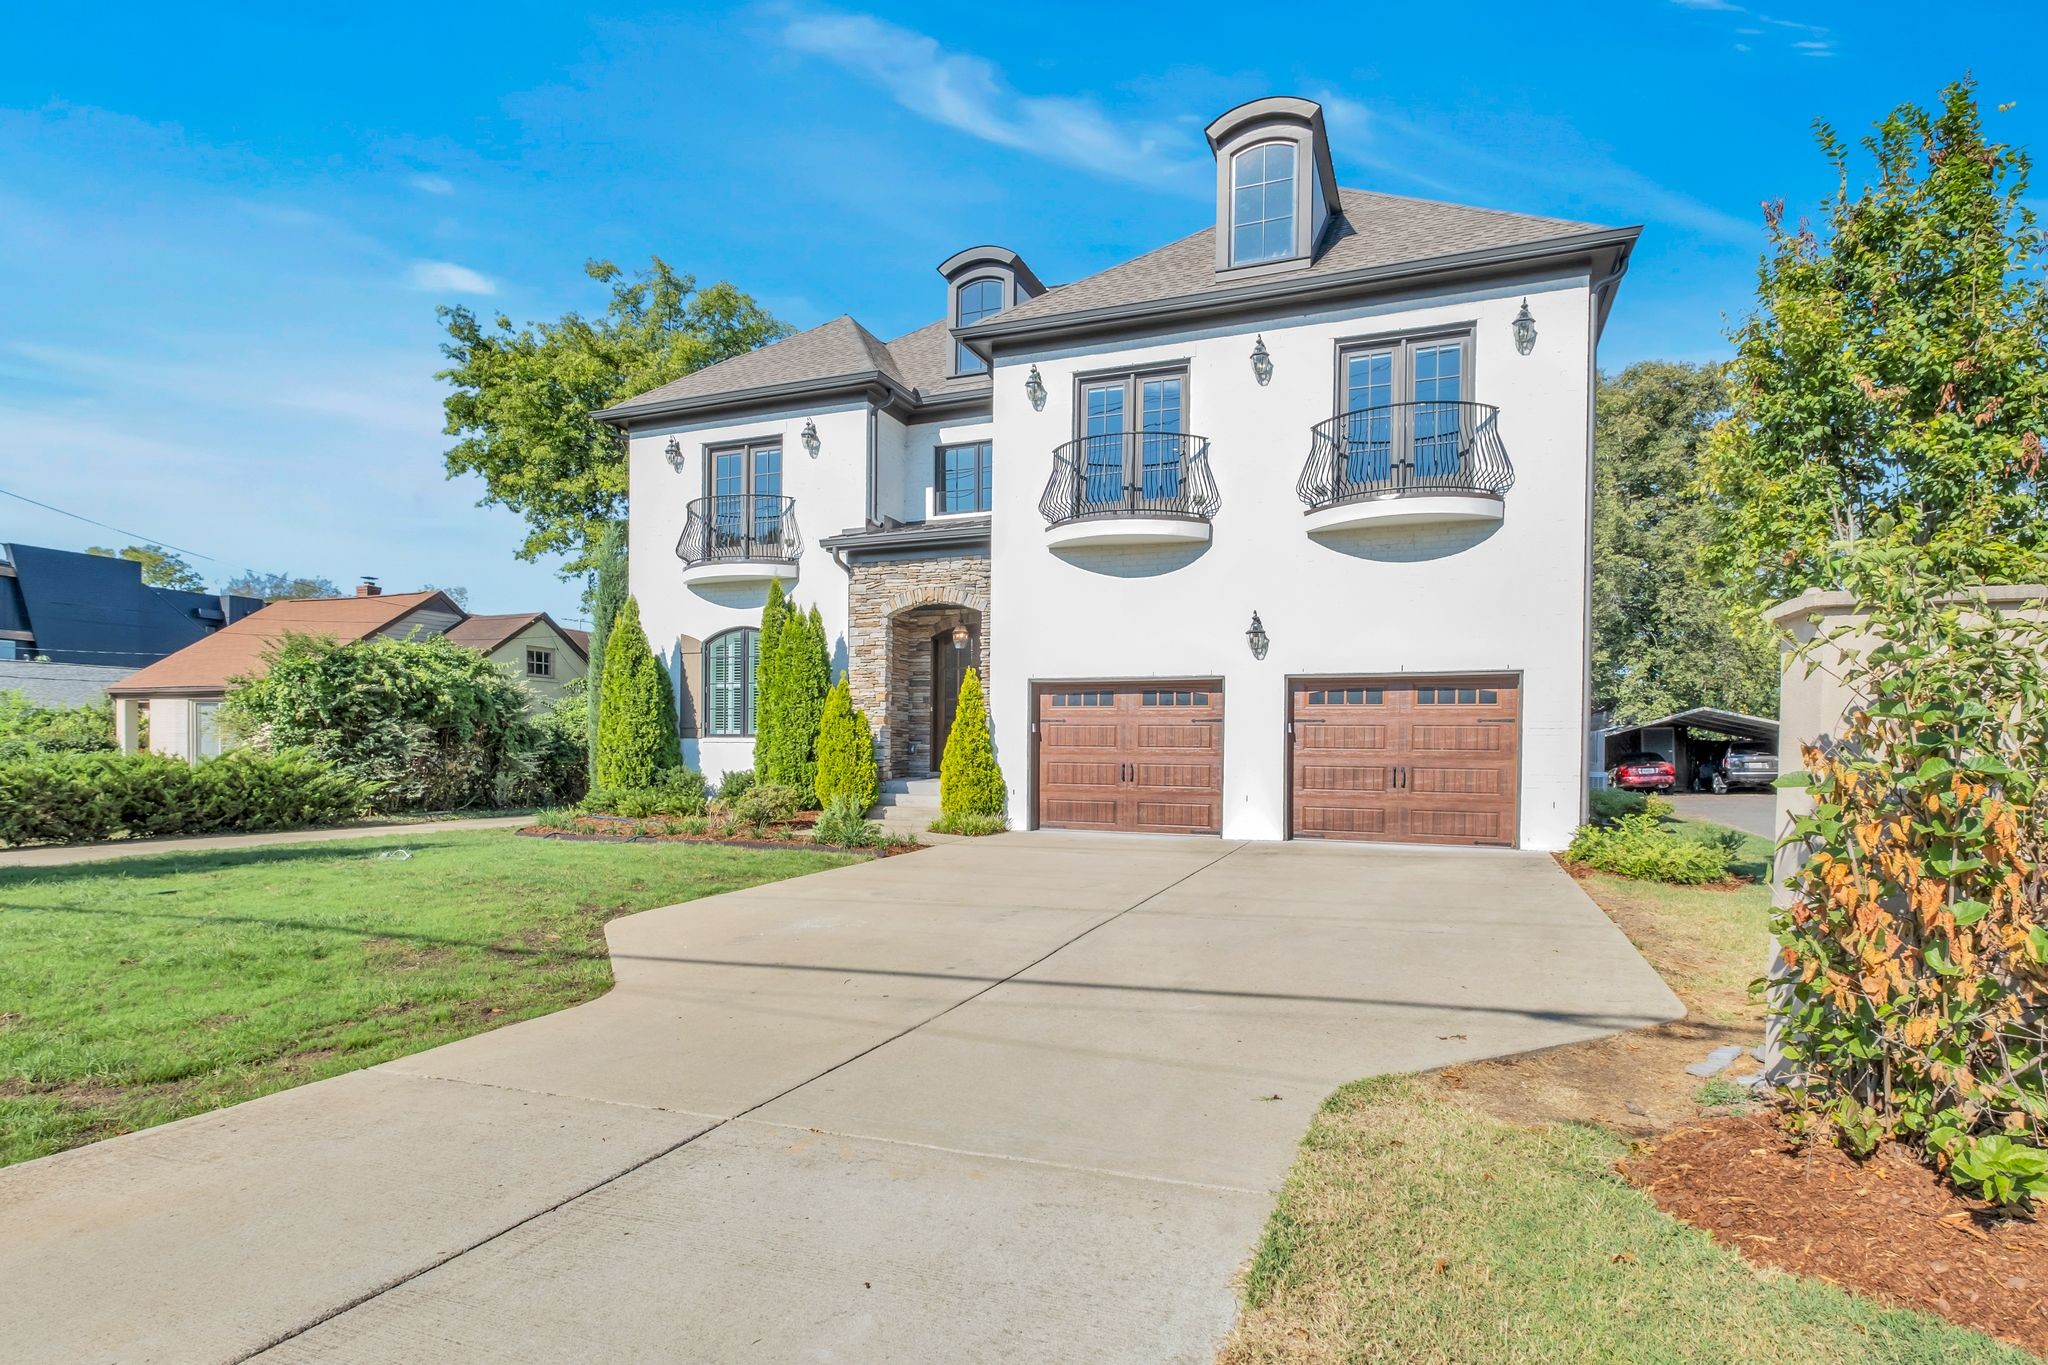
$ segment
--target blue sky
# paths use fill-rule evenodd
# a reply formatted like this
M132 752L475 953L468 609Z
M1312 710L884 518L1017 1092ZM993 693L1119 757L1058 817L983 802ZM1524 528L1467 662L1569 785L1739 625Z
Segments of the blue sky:
M1185 4L1174 13L1112 5L603 8L529 4L306 7L39 6L17 10L0 56L0 486L205 555L209 576L253 569L469 586L474 609L577 611L578 587L514 558L521 524L442 472L437 302L529 320L602 305L579 268L588 256L638 263L655 253L706 281L729 277L799 327L849 311L886 338L933 319L943 308L935 264L960 247L990 240L1019 250L1048 282L1071 280L1201 227L1210 190L1202 126L1225 107L1265 93L1300 93L1325 102L1343 184L1646 228L1600 357L1609 370L1643 357L1718 358L1725 319L1747 308L1765 199L1807 204L1828 186L1809 128L1816 117L1855 133L1899 101L1931 102L1943 83L1974 69L1994 136L2048 150L2048 108L2027 79L2048 28L2035 4L1978 4L1965 22L1930 21L1928 6L1649 0L1625 5L1357 6L1311 33L1301 16L1330 7ZM0 497L0 540L79 547L121 538Z

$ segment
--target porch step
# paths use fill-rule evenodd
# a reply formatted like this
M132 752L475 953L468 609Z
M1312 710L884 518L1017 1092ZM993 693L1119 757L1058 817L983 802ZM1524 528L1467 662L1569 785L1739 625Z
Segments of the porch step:
M940 779L934 777L915 779L894 779L883 782L877 807L928 807L933 810L935 819L940 802Z

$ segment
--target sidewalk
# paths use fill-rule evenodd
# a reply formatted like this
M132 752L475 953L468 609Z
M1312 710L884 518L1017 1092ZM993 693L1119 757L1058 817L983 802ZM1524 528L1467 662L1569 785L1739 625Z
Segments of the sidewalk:
M404 823L368 824L251 834L108 841L101 843L0 850L0 870L19 867L56 866L119 858L178 853L232 850L266 846L390 836L411 837L454 831L511 828L532 823L532 815L511 816Z

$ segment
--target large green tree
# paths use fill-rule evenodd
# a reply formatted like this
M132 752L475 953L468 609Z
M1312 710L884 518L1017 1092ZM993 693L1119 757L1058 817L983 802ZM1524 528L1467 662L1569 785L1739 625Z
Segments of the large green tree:
M576 312L516 329L503 313L487 325L465 307L442 307L436 311L449 337L442 347L450 366L436 375L455 389L444 401L446 433L459 439L444 457L449 477L477 473L486 484L485 504L504 504L525 518L530 530L518 554L527 561L557 553L572 556L565 573L585 571L604 525L624 515L627 486L626 455L614 432L591 420L592 412L779 337L790 330L748 295L725 281L702 288L656 257L648 270L630 276L609 261L589 261L584 273L611 292L604 314L589 319Z
M247 570L223 584L222 592L260 598L271 601L337 597L341 595L340 589L331 580L318 576L296 576L280 573L262 573L252 570Z
M1948 86L1936 111L1901 105L1860 142L1876 170L1869 183L1853 184L1852 149L1823 123L1816 136L1838 182L1819 207L1818 224L1787 223L1782 202L1767 211L1769 245L1760 273L1757 310L1735 332L1731 417L1716 430L1705 460L1705 476L1723 511L1711 562L1732 586L1759 604L1835 583L1831 545L1875 537L1923 546L1929 562L1995 582L2038 575L2048 543L2040 474L2048 412L2048 288L2044 288L2044 238L2026 204L2030 162L2023 150L1986 139L1972 81Z
M150 585L190 591L205 591L204 577L181 555L160 545L146 544L129 546L117 551L109 547L93 546L86 553L97 556L127 559L140 565L142 581Z
M1777 714L1777 655L1754 611L1733 604L1703 568L1703 554L1714 533L1714 509L1697 481L1701 450L1727 405L1725 384L1716 366L1646 360L1600 382L1597 397L1593 536L1593 697L1622 724L1703 705L1768 716Z

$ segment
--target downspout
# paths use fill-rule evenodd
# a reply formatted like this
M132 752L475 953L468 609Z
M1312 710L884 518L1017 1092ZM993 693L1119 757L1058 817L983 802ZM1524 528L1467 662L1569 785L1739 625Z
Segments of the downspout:
M1592 283L1589 289L1586 434L1586 466L1584 508L1586 574L1583 579L1581 700L1579 710L1582 725L1579 763L1583 765L1578 784L1578 807L1575 827L1586 823L1589 812L1591 765L1591 674L1594 645L1593 624L1593 553L1598 371L1597 360L1602 296L1612 291L1628 267L1631 247L1621 248L1612 271Z

